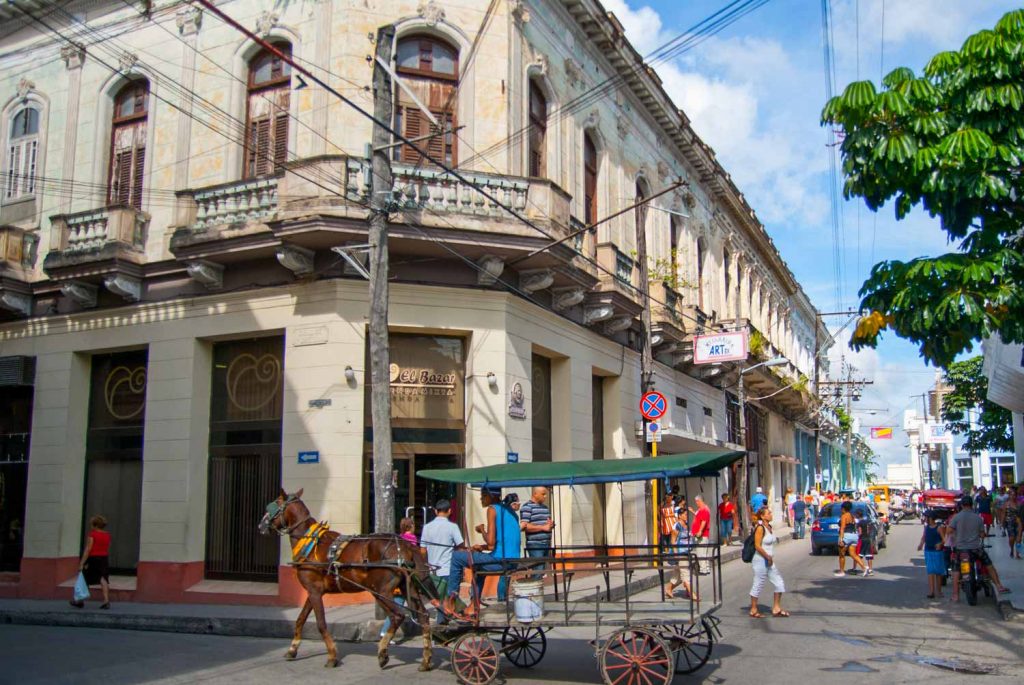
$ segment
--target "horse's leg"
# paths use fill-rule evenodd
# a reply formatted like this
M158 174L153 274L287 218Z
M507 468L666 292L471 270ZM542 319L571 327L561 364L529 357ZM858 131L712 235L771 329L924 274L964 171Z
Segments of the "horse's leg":
M429 614L427 613L423 598L419 595L418 591L413 591L413 597L410 602L422 629L423 641L423 653L419 671L428 671L432 669L432 638L429 623Z
M294 659L297 655L301 639L303 627L313 607L307 593L307 598L296 620L292 642L289 649L286 654L286 659Z
M324 666L331 668L338 666L338 662L336 645L329 631L326 620L322 594L320 590L315 594L311 592L307 601L311 603L315 615L318 628L328 651L328 658Z
M404 621L405 615L400 606L395 601L388 601L378 600L378 605L387 613L390 620L389 629L382 635L378 644L378 662L380 668L384 668L389 661L388 649L390 642Z

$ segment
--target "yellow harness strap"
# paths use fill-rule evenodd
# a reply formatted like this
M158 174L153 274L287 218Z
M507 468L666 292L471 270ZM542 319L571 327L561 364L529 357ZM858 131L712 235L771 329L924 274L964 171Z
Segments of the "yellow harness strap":
M323 521L324 522L314 523L306 532L295 544L292 550L293 562L301 562L306 560L310 554L315 550L321 536L330 529L327 522Z

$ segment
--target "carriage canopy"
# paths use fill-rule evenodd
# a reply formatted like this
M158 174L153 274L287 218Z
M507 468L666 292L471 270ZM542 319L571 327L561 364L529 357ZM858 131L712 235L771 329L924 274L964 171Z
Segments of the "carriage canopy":
M473 468L424 470L417 473L420 477L444 482L474 486L514 487L594 484L692 477L717 477L722 469L744 456L742 451L702 451L689 453L660 455L656 458L637 458L504 464Z

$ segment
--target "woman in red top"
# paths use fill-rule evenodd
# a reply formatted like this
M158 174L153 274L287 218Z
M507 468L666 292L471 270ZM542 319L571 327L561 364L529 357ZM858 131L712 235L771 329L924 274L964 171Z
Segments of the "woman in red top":
M720 533L720 544L728 546L731 542L734 522L734 515L735 509L734 505L730 500L729 494L723 494L721 497L722 501L718 506L718 510Z
M105 530L107 523L106 519L100 515L95 515L90 521L91 529L86 537L85 546L79 566L79 571L83 573L88 585L100 584L103 596L103 602L100 609L110 609L109 594L109 565L108 560L111 537ZM70 604L78 609L84 607L84 602L72 600Z

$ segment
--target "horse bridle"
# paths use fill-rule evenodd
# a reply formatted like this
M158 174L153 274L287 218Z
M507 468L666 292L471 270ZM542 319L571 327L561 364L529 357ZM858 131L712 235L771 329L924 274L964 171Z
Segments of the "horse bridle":
M288 536L308 519L301 519L287 528L277 528L273 527L273 522L284 513L289 504L300 500L293 494L287 496L282 504L276 499L266 506L266 512L260 524L260 528L266 527L267 530L272 530L282 537Z

